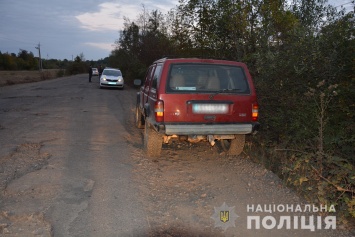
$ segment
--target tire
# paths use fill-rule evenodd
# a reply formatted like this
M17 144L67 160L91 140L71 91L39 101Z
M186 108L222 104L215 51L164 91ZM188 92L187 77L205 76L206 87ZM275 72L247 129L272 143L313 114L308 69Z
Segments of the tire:
M162 148L162 136L153 129L152 129L147 123L145 127L144 138L144 147L146 154L150 157L160 157L161 152Z
M145 127L144 124L144 118L139 109L139 105L137 103L136 108L135 117L135 121L136 127L141 129Z
M225 151L227 155L236 156L240 155L243 151L245 143L245 135L243 134L241 135L237 134L239 135L235 135L235 139L227 140L220 140L220 144L223 151Z

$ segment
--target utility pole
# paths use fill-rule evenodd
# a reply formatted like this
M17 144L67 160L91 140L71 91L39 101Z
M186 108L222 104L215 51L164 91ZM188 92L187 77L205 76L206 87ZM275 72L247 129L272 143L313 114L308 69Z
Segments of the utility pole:
M41 57L40 46L40 42L37 47L34 48L38 49L39 53L39 71L42 71L42 62Z

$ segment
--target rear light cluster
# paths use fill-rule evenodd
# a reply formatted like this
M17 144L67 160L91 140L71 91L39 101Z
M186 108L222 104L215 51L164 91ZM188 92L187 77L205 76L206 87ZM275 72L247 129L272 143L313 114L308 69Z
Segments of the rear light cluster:
M258 119L258 109L259 107L257 103L253 103L252 106L252 121L257 121Z
M160 100L155 102L154 111L156 122L163 122L164 120L164 102Z

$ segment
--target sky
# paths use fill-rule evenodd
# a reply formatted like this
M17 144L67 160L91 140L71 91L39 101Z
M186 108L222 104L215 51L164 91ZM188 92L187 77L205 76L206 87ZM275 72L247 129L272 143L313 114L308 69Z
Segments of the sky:
M3 53L18 53L20 49L26 50L38 57L38 45L40 43L41 57L45 59L66 59L70 60L83 53L85 60L96 60L107 57L114 48L115 41L120 38L119 31L123 29L123 17L128 17L131 21L135 21L139 14L143 12L143 2L136 0L0 0L0 51ZM149 0L144 2L144 7L146 11L159 10L164 13L166 13L177 5L177 0Z
M131 21L135 21L138 15L143 12L143 4L146 11L158 10L165 14L178 4L178 0L148 0L146 1L134 0L28 0L0 0L0 51L3 53L18 53L20 49L31 52L38 57L38 45L41 51L41 58L48 59L71 60L82 53L86 60L98 60L109 56L115 45L115 41L119 39L119 31L123 29L124 17L128 17ZM334 6L339 6L343 4L348 7L352 7L351 0L331 0L328 2Z

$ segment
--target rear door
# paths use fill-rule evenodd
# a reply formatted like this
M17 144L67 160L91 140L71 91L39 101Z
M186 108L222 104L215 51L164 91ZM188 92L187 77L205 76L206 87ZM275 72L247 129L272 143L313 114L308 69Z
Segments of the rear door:
M147 71L144 83L142 87L143 87L141 91L142 91L141 100L141 105L144 107L148 100L148 98L150 87L151 82L154 70L156 65L155 64L151 66L150 66L148 70Z
M157 63L152 70L151 75L150 85L148 89L148 96L146 104L148 105L149 111L149 117L154 120L155 118L154 116L150 116L155 114L154 113L155 104L158 99L158 95L157 91L160 79L161 69L162 69L162 65L161 63Z

